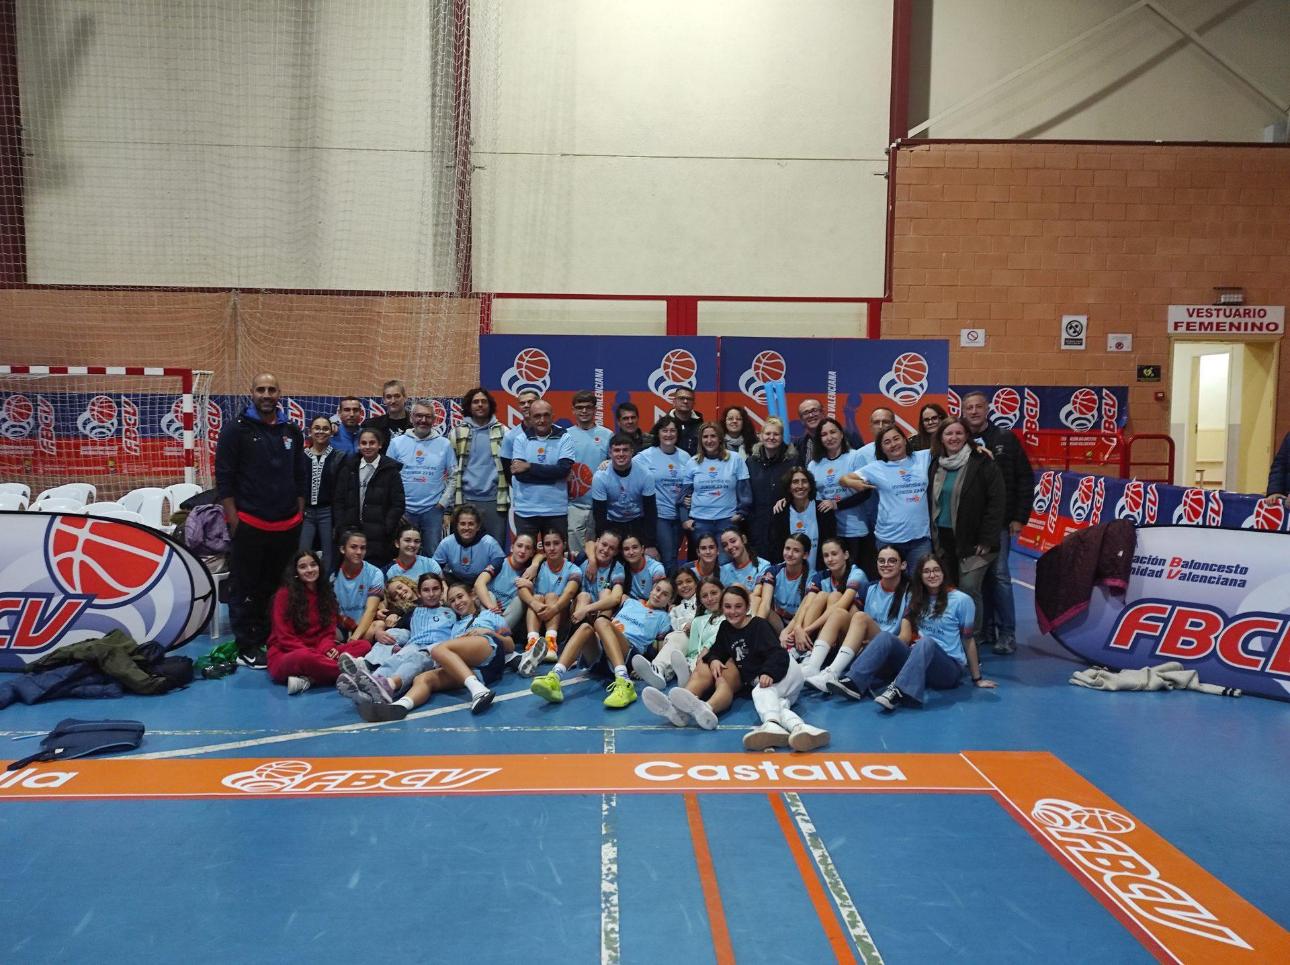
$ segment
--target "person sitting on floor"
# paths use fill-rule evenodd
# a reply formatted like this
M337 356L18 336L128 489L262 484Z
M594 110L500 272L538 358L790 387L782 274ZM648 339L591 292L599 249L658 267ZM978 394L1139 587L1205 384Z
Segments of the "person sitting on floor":
M284 574L282 587L274 595L271 609L267 659L270 678L276 683L286 684L288 695L300 694L315 684L331 686L340 672L338 658L349 655L362 656L372 646L364 640L337 643L338 604L331 585L323 576L320 560L311 550L297 551Z

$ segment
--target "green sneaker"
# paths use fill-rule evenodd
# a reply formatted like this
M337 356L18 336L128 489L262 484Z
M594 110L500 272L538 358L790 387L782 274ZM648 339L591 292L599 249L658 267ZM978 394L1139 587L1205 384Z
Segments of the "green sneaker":
M553 671L544 675L534 678L530 687L531 692L543 698L550 703L561 703L563 699L560 677Z
M616 676L613 681L608 687L608 695L603 702L605 707L613 709L622 709L637 701L637 693L633 683L628 678Z

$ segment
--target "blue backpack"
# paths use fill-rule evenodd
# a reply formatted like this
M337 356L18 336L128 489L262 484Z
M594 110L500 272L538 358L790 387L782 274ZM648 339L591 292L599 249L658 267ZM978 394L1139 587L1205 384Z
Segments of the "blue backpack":
M134 749L141 745L145 728L142 722L127 720L108 720L88 721L65 718L41 742L41 750L27 757L9 764L6 770L17 770L31 763L78 758L95 754Z

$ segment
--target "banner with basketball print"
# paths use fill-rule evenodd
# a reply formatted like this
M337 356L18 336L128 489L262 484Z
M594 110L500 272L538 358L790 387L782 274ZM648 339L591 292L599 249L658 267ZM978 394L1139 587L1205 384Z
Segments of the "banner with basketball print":
M0 511L0 670L15 671L59 648L121 630L139 643L154 641L171 650L184 644L204 628L216 603L213 579L203 563L166 534L131 522L80 515Z
M1060 430L1069 432L1112 433L1123 430L1128 420L1128 390L1126 386L1094 385L1090 386L975 385L953 385L948 409L952 415L958 415L962 397L970 392L984 392L989 402L989 420L997 426L1026 433L1041 430Z
M1053 636L1066 647L1092 663L1116 669L1142 668L1172 661L1195 671L1204 683L1290 701L1290 573L1284 564L1290 541L1283 533L1245 529L1203 529L1187 526L1165 525L1139 529L1129 585L1121 597L1096 587L1087 609L1053 630Z
M1214 529L1253 530L1284 533L1290 532L1290 515L1285 506L1255 494L1243 494L1096 475L1052 470L1037 472L1032 515L1017 540L1021 545L1044 552L1062 541L1071 532L1116 519L1130 519L1136 527L1179 526Z
M717 408L717 340L712 338L655 336L633 337L485 335L480 338L480 382L497 396L499 420L508 426L520 423L518 394L531 389L552 404L557 422L572 423L572 396L585 389L597 394L597 423L614 429L614 407L629 401L638 406L641 426L646 432L657 419L672 409L671 397L678 388L687 387L696 393L696 409L709 418Z
M867 440L870 413L879 406L894 410L899 425L910 434L916 431L918 410L928 402L946 404L948 383L948 343L942 340L788 339L722 337L719 342L721 406L742 405L758 427L767 415L766 384L783 380L792 438L804 431L795 418L798 405L807 398L818 398L827 413L850 429L858 426Z

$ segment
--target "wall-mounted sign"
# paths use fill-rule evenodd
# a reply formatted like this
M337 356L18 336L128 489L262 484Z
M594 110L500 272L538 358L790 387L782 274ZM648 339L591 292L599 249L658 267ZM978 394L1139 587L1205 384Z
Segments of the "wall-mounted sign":
M1285 306L1223 305L1169 305L1167 319L1167 330L1170 335L1180 336L1279 337L1285 333Z
M1132 334L1123 333L1121 334L1111 334L1107 336L1107 352L1129 352L1132 350L1133 338Z
M1161 377L1162 367L1157 364L1137 365L1137 381L1141 383L1157 383L1161 381Z
M960 347L969 348L980 348L985 346L986 340L986 330L983 328L965 328L960 330Z
M1087 342L1088 322L1088 315L1062 315L1061 328L1060 348L1064 350L1085 350Z

